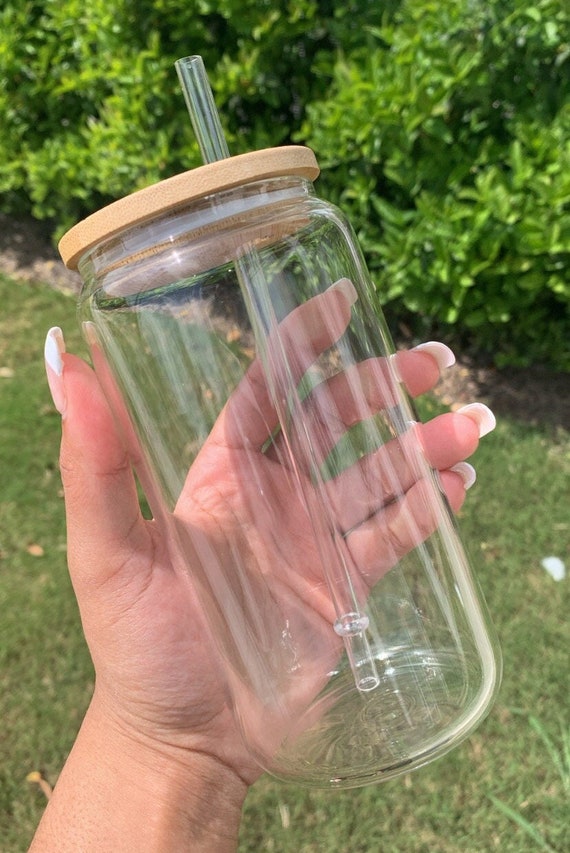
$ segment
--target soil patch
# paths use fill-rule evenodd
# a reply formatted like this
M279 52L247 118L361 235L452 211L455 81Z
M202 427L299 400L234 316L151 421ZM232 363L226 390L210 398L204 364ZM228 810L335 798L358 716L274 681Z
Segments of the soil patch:
M508 368L498 369L477 367L468 361L459 359L457 364L446 372L439 385L438 394L444 403L452 408L477 400L488 404L498 418L506 416L537 426L559 427L570 431L570 374L555 372L539 366L527 368Z
M78 274L67 269L63 263L57 251L50 241L46 228L42 224L30 219L16 219L0 213L0 272L16 280L44 282L60 290L78 293L80 286L80 278Z

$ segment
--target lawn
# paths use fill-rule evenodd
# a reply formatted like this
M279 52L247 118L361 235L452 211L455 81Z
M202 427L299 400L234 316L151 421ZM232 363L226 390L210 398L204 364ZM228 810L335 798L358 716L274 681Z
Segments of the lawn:
M568 797L570 793L570 740L568 714L569 580L555 581L540 564L545 556L558 556L570 567L570 523L568 507L570 460L570 434L562 429L536 427L504 418L475 455L478 478L460 518L460 525L500 635L506 669L499 699L488 718L467 742L441 760L400 780L349 792L311 792L262 778L248 795L240 842L240 853L263 851L345 853L459 853L568 851ZM37 771L50 785L55 782L89 699L93 678L66 569L64 513L57 467L59 418L51 405L43 373L42 354L45 331L51 324L63 325L69 349L82 350L72 298L44 286L18 283L0 277L0 469L2 476L0 522L0 853L25 852L46 801L41 786L27 777ZM425 415L437 407L429 398L422 406Z

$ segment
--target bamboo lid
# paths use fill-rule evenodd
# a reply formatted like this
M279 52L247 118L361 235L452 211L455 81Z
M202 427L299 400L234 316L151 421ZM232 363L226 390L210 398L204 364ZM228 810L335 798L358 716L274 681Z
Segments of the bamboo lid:
M177 175L133 193L114 202L89 216L70 229L59 241L59 251L66 266L71 269L76 269L81 256L100 242L114 236L124 229L141 224L150 219L184 204L215 193L258 180L290 175L314 180L319 175L319 169L314 153L308 148L301 146L286 146L250 152L214 162Z

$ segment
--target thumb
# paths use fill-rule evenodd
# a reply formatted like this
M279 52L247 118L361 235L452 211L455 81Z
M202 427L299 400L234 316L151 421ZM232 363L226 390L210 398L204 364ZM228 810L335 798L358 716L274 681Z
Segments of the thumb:
M45 349L46 372L54 404L62 416L62 435L60 464L66 507L69 569L76 590L84 586L91 589L124 572L133 554L148 546L149 531L141 515L135 481L128 453L117 428L115 420L96 376L92 369L78 357L67 353L61 329L55 327L48 332Z

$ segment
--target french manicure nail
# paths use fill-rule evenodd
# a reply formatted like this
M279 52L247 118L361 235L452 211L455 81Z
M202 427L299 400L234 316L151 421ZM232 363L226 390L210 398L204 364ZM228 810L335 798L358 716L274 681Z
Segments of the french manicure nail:
M62 330L58 327L53 327L47 333L44 350L44 355L48 384L54 405L58 412L63 416L66 408L66 398L63 380L63 361L62 357L65 352L65 344Z
M463 479L464 487L467 490L471 488L475 482L477 477L475 469L469 462L462 461L451 467L449 470L458 474Z
M429 341L416 346L413 349L414 352L426 352L435 360L439 367L440 371L450 367L455 364L455 356L451 349L442 342L434 341Z
M353 284L347 277L339 280L330 286L329 290L337 289L343 293L351 306L358 300L358 294Z
M476 423L479 429L479 437L483 437L492 431L496 425L496 420L492 411L484 403L472 403L457 409L457 412L470 418Z
M82 328L85 339L89 346L92 347L97 344L97 337L95 329L95 324L91 321L84 321L82 324Z

